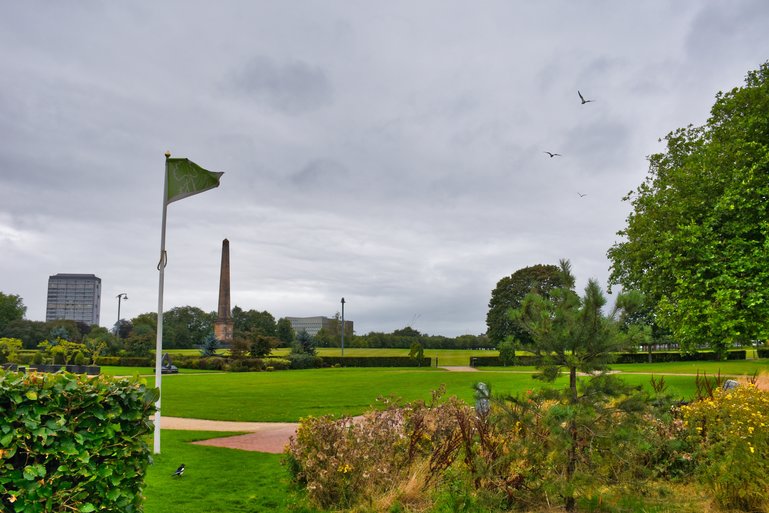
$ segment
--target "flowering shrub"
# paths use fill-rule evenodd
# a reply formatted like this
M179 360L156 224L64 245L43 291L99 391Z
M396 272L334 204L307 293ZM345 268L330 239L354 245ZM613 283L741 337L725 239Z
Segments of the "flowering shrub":
M683 407L684 417L692 439L697 446L696 456L701 477L710 487L721 506L746 511L769 511L769 498L766 492L769 487L769 392L761 390L752 384L743 384L738 387L727 391L720 389L714 391L713 396Z
M409 501L408 497L398 496L405 490L419 491L453 463L465 439L471 440L475 432L463 434L461 426L472 429L467 419L474 415L473 409L453 398L440 405L429 405L419 401L400 406L387 401L383 410L369 411L360 417L335 420L329 416L302 419L296 435L291 440L286 450L286 462L295 482L305 487L311 500L321 507L349 507L363 500L378 497Z

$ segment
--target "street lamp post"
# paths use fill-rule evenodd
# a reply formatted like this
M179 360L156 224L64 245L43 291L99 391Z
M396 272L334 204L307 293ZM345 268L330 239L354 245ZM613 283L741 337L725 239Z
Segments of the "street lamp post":
M128 298L126 293L121 293L116 296L116 297L118 301L118 313L116 326L115 330L117 335L119 339L120 337L120 313L121 301L123 300L127 300Z
M344 355L344 336L345 332L344 311L345 300L343 296L341 299L341 354L342 358Z

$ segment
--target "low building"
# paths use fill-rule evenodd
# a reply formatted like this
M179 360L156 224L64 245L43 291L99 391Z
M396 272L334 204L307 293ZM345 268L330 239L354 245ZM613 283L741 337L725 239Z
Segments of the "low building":
M303 331L314 337L322 328L332 333L336 332L337 328L341 321L334 318L330 318L323 316L316 316L312 317L285 317L289 322L296 333ZM353 334L353 321L345 320L345 334Z

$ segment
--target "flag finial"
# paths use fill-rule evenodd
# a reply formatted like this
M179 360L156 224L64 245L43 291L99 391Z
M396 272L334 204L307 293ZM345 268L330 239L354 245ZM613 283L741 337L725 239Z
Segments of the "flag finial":
M165 157L168 158L172 157L171 156L171 152L170 151L166 151L165 153Z

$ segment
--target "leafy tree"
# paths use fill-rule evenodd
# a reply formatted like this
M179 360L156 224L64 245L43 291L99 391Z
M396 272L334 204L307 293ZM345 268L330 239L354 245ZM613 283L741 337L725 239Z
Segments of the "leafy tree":
M295 335L293 328L289 320L285 318L282 318L277 321L276 328L276 334L277 338L281 341L282 345L289 345L293 342Z
M144 329L134 330L129 337L126 338L124 342L124 350L129 356L142 357L150 356L156 345L156 336L148 330Z
M158 313L154 312L140 314L135 317L130 321L132 328L139 325L143 325L147 326L154 332L156 332L157 326L157 314ZM164 316L164 324L165 322L165 314Z
M769 68L768 62L758 69L747 74L744 87L717 94L710 116L704 126L679 129L666 135L667 151L650 156L649 176L638 188L624 197L633 207L625 228L617 233L625 239L613 245L607 253L611 261L611 283L642 291L654 306L655 321L670 332L685 351L705 342L722 354L734 343L769 339L769 251Z
M49 330L46 323L41 321L34 321L23 319L18 319L8 323L4 329L0 330L0 336L11 338L16 338L22 340L24 349L32 349L36 348L38 344L47 338Z
M249 351L251 342L246 338L242 336L238 335L233 337L233 339L229 342L228 347L229 353L229 357L233 359L240 359L245 358Z
M164 312L163 321L163 337L164 345L169 348L192 348L202 344L207 335L213 331L213 325L215 318L214 313L207 313L197 307L186 306L174 308L167 312Z
M394 330L392 333L393 336L400 337L420 337L421 333L415 329L410 326L403 327L405 328Z
M22 347L22 341L18 339L8 338L0 338L0 364L14 361L16 354Z
M234 326L234 331L244 333L249 332L256 333L260 333L266 336L276 336L276 323L274 317L269 312L265 311L260 312L253 310L244 311L241 307L235 306L232 311Z
M525 296L531 291L547 297L551 290L561 285L558 266L539 264L517 270L511 275L500 280L492 292L486 322L488 330L487 335L492 342L496 344L509 340L515 339L525 344L531 342L530 336L519 324L517 320L511 318L508 312L519 308Z
M516 354L515 345L512 341L508 340L500 343L497 347L499 354L499 358L503 365L515 365L515 356Z
M4 330L9 322L23 319L26 312L26 308L21 297L17 295L7 294L0 292L0 332Z
M268 337L260 334L256 334L252 337L249 351L251 356L255 358L263 358L271 354L273 346L279 342L277 338L273 337Z
M123 339L127 337L131 332L133 328L131 321L122 319L116 323L117 330L116 330L118 338Z

